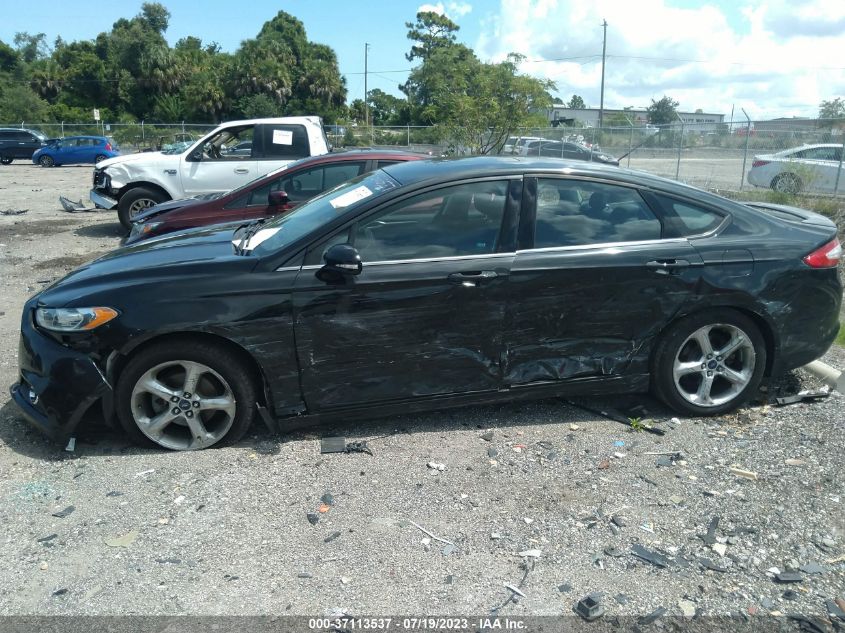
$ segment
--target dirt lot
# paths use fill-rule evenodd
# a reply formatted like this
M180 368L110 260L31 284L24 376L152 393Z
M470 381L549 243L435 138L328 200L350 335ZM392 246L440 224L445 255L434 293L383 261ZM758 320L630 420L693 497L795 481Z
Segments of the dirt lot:
M22 303L46 283L119 244L120 231L114 212L71 215L60 209L58 195L86 200L91 167L43 169L17 162L0 169L0 210L29 209L23 216L0 216L0 497L0 615L55 614L463 614L515 616L569 614L576 600L598 591L608 616L646 615L664 606L668 617L783 614L824 615L826 600L845 599L845 400L836 393L821 402L783 407L754 406L720 419L671 419L672 414L647 400L614 399L615 406L644 401L666 436L632 431L620 424L560 401L470 408L443 413L400 417L275 438L258 426L236 447L194 453L166 453L134 448L121 434L90 431L80 437L72 454L47 441L22 421L5 388L16 380L17 334ZM375 454L319 454L320 436L345 435L350 440L367 439ZM800 370L777 380L761 398L819 386ZM654 565L631 553L635 545L663 555ZM774 571L798 571L798 582L782 584L773 580ZM845 353L837 347L824 358L842 369ZM733 474L731 466L756 473L754 480ZM453 544L430 540L414 523ZM526 594L503 605L512 593L505 583ZM581 403L598 410L608 404L592 399ZM318 511L327 492L334 500ZM446 464L442 471L426 466L430 462Z

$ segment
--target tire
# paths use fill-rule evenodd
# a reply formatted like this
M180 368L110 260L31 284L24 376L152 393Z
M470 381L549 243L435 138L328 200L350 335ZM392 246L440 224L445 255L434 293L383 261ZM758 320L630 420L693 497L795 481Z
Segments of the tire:
M801 180L795 174L789 173L785 173L779 175L772 180L771 187L772 189L781 193L796 194L800 192L802 187Z
M118 205L118 217L120 222L127 230L131 228L133 218L145 209L154 205L167 199L163 194L145 187L136 187L126 192L120 199Z
M132 441L140 445L173 450L196 450L233 444L242 438L252 422L255 399L255 386L249 372L240 359L219 345L202 342L167 342L147 348L130 360L118 379L115 392L115 405L119 422Z
M652 357L652 384L655 395L676 411L689 416L709 416L720 415L738 407L757 392L765 370L767 353L765 342L757 326L749 317L730 309L713 309L686 317L671 325L660 338ZM727 355L718 352L731 348Z
M95 158L95 164L103 161L107 159L107 156L103 155L97 155Z
M43 167L51 167L55 164L54 160L51 156L47 155L42 155L39 159L39 164Z
M13 160L13 158L4 156L0 158L0 164L7 165L11 164Z

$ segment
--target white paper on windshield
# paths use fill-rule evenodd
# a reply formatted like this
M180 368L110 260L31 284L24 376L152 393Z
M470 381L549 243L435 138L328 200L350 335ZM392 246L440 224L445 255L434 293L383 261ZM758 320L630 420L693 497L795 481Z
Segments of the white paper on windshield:
M336 209L344 208L356 202L372 196L373 192L367 187L362 185L335 198L330 201L330 204Z
M273 144L292 145L293 141L293 132L284 130L274 130L272 140Z
M255 233L243 247L244 251L250 251L257 247L261 243L276 234L282 227L274 227L270 228L262 229ZM240 243L240 239L235 239L231 242L237 247Z

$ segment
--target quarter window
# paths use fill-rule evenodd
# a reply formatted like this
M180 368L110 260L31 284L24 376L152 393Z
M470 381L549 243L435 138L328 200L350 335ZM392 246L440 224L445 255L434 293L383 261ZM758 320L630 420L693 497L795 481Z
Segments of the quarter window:
M268 202L268 196L270 192L282 189L288 194L289 201L302 202L357 176L363 171L365 162L346 162L336 165L320 166L273 180L272 182L254 190L250 196L248 206L266 206Z
M724 219L723 215L709 209L662 195L652 194L659 207L659 211L663 217L665 237L686 237L706 233L718 227Z
M310 156L310 147L307 132L304 126L287 124L266 124L260 127L263 131L263 159L295 159Z
M661 223L636 190L608 184L574 180L554 179L539 179L538 184L534 248L542 248L586 245L593 244L661 239L662 231Z
M418 259L495 253L505 206L508 185L506 181L492 182L488 181L453 186L428 192L411 197L359 222L353 230L354 244L364 262Z

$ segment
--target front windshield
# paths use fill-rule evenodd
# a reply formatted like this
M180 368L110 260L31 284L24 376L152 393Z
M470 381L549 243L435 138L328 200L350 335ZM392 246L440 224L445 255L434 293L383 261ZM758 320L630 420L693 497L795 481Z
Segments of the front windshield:
M357 206L363 202L383 195L399 186L399 183L381 169L356 178L327 191L298 207L289 214L279 216L264 224L244 248L260 256L281 249L320 227L325 225L343 213Z

